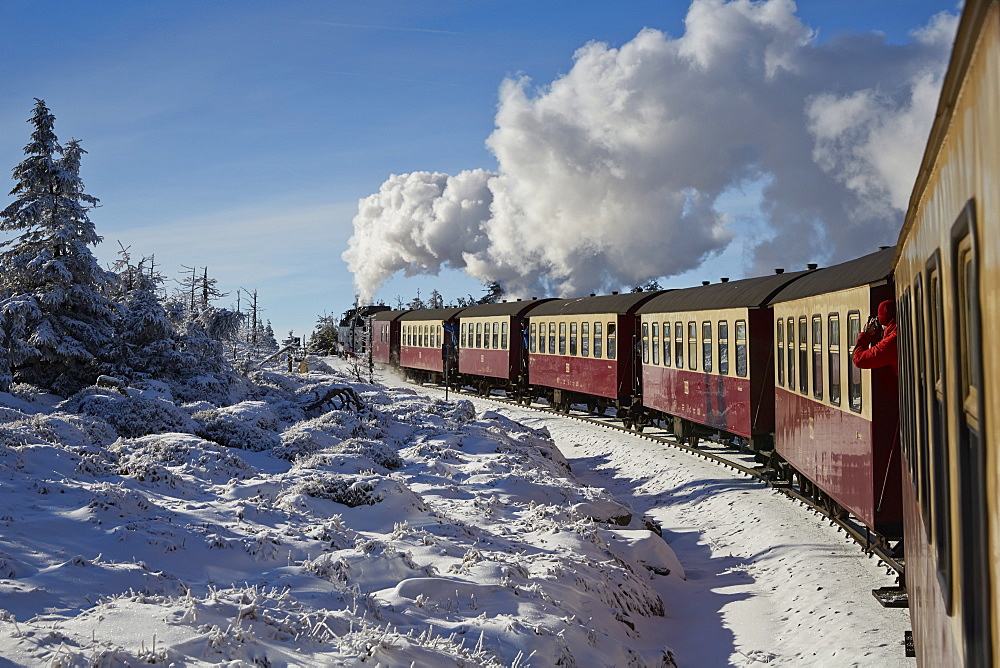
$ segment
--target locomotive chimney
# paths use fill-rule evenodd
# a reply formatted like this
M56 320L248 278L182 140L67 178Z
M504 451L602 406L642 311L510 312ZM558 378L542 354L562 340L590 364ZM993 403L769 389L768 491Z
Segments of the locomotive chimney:
M817 263L808 263L807 266L808 270L815 270L819 267Z
M782 268L777 268L773 271L775 271L775 274L782 274L784 273L784 269Z

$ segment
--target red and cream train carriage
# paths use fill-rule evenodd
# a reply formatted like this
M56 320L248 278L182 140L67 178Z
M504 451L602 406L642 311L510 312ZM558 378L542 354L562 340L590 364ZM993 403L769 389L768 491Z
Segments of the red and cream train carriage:
M544 397L555 407L568 411L570 403L584 403L591 407L613 406L620 410L629 409L638 404L639 383L638 374L640 370L636 362L636 309L661 292L646 292L551 301L540 305L528 313L529 379L533 396Z
M892 267L894 249L888 248L867 256L814 272L788 285L772 302L775 322L774 394L776 451L793 470L785 473L798 479L808 492L827 497L886 538L899 538L902 530L900 495L900 453L896 437L899 416L895 373L889 368L860 371L851 361L855 340L881 301L893 298Z
M456 343L452 333L457 331L457 315L465 309L459 307L435 309L425 309L409 311L399 316L400 330L399 365L410 378L417 380L433 380L440 381L457 371L457 364L454 355L446 355L446 344L452 351Z
M646 418L672 418L674 435L683 440L717 432L746 439L758 451L770 451L774 422L772 394L773 377L772 314L767 302L780 290L807 272L795 272L665 292L639 307L642 369L642 395Z
M1000 25L1000 2L993 0L966 1L936 115L899 239L895 270L899 338L903 452L906 579L916 654L920 666L995 666L1000 660L1000 457L997 447L1000 419L1000 355L996 341L1000 325Z
M509 399L520 397L527 385L527 358L525 351L526 313L550 299L525 301L518 300L467 307L459 316L459 357L458 368L461 383L475 388L485 395L493 389L505 390Z

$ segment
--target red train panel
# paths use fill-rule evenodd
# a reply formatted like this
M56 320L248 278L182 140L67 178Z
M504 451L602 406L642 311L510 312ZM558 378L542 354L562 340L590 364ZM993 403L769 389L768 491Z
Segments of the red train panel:
M648 407L743 437L751 437L752 417L750 383L749 378L717 375L658 366L644 365L643 370L643 404Z
M511 380L515 378L518 370L514 361L518 357L510 355L511 351L506 350L465 348L459 352L459 372L465 374L500 378ZM518 346L519 350L524 346Z
M400 367L409 368L439 372L444 372L444 364L441 348L430 348L410 346L401 346L400 351Z
M628 395L632 390L631 378L626 372L626 367L631 367L620 360L599 359L565 356L532 354L529 358L529 377L531 384L573 391L613 399Z
M776 437L779 453L797 470L869 527L887 536L899 536L902 529L901 476L899 447L892 442L896 421L879 416L872 422L861 416L813 400L806 396L778 386L775 397L777 430Z
M373 353L373 358L376 363L389 364L393 363L392 355L392 351L399 347L400 335L400 325L398 321L374 321L373 325L375 330L374 334Z

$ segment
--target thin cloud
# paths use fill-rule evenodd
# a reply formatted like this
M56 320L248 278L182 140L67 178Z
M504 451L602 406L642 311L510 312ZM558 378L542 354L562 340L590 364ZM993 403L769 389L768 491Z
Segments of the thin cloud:
M357 24L323 21L307 21L308 24L334 27L384 31L407 32L411 32L460 36L466 35L467 33L451 31L421 28Z

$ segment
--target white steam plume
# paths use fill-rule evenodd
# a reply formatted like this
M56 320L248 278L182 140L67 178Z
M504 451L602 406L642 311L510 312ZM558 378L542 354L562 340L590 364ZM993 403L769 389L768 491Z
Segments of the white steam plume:
M594 41L578 50L570 73L537 90L525 78L502 83L495 130L486 142L500 165L497 175L478 170L453 176L421 173L390 177L378 194L361 200L348 250L343 253L363 298L369 298L395 272L436 274L442 266L459 269L484 282L499 281L512 295L555 293L567 297L689 271L731 243L735 231L716 203L725 190L765 180L763 209L774 237L766 241L736 239L752 248L756 271L847 259L894 241L926 139L957 19L948 13L939 15L906 46L890 46L878 35L846 35L821 45L796 15L791 0L694 0L679 39L648 28L618 49Z

